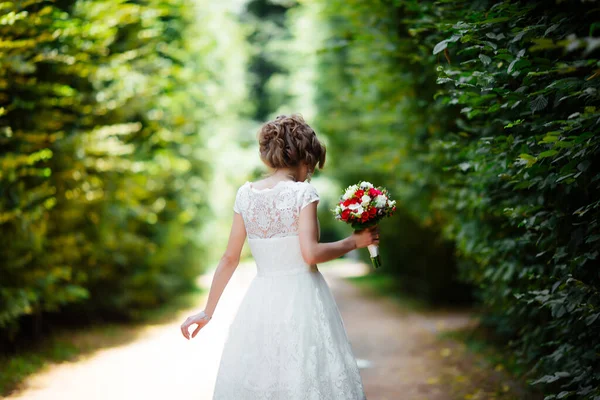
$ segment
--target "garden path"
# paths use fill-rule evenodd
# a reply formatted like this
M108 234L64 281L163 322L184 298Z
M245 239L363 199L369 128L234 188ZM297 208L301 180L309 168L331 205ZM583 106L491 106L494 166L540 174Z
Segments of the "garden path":
M472 323L467 313L446 311L425 312L406 309L391 299L368 293L343 278L365 274L369 268L363 264L350 261L337 262L319 267L333 291L344 320L345 326L360 366L368 400L459 399L516 398L512 384L506 383L502 372L469 354L461 344L449 339L441 339L439 332L465 327ZM180 334L179 325L190 310L175 316L171 322L143 327L134 340L120 346L100 350L71 362L52 365L27 380L22 390L7 398L11 400L78 400L187 399L210 400L219 359L228 326L255 271L254 263L245 263L238 268L222 297L217 311L219 315L191 341L186 341ZM209 274L202 279L205 286L211 283Z

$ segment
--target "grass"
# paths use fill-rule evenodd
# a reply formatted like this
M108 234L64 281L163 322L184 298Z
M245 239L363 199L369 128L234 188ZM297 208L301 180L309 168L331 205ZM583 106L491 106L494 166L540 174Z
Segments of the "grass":
M517 359L498 339L495 335L483 326L479 325L472 328L468 328L440 333L440 339L449 339L463 343L470 352L476 354L480 355L489 363L493 365L498 369L506 370L510 375L523 378L528 369L522 364L518 363Z
M456 353L455 357L447 360L452 365L459 365L467 360L475 366L471 378L485 383L489 395L496 399L516 399L541 400L544 396L533 387L526 383L526 377L527 367L517 362L517 359L494 334L480 325L457 330L442 332L438 335L439 342L450 345L459 344L465 351ZM449 374L449 380L453 379Z
M75 329L62 329L35 343L24 343L20 346L23 350L15 353L0 356L0 398L4 397L20 388L26 378L40 371L50 364L76 360L81 357L102 349L123 345L134 341L147 326L167 324L177 319L184 310L188 310L198 304L205 294L203 289L198 288L175 298L160 307L142 312L136 316L136 320L128 323L113 323L95 324Z

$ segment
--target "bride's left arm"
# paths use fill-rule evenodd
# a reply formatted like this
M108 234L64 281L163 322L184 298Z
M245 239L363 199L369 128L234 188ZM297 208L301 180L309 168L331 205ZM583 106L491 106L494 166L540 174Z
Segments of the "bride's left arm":
M190 339L188 328L192 325L196 324L198 325L191 335L193 339L201 328L206 325L212 316L219 300L232 275L239 264L241 252L246 238L246 232L243 219L239 213L235 212L232 226L226 250L220 260L213 277L205 309L199 313L188 317L181 326L182 333L186 339Z

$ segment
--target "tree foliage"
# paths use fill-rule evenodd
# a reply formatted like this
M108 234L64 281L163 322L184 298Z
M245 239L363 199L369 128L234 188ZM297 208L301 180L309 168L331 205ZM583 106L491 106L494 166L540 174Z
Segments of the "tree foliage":
M343 178L369 176L390 188L409 215L418 220L421 227L436 227L442 239L453 241L460 279L477 287L477 294L485 306L486 322L496 327L524 363L531 366L532 384L541 385L549 398L592 398L600 396L599 360L600 344L597 333L600 327L598 255L599 178L598 164L600 111L598 105L600 73L597 5L579 1L546 2L538 1L418 1L400 0L385 2L354 0L325 2L322 13L330 29L321 64L320 126L334 137L335 152L343 153L338 163ZM400 258L384 246L385 265L394 264L402 277L410 267L411 256ZM403 234L404 221L400 220L395 231L381 241L403 243L419 229ZM419 245L435 247L436 240ZM427 280L436 281L439 277L432 273Z
M82 317L88 314L135 316L138 310L158 305L183 290L194 286L194 278L202 269L202 246L192 238L200 227L206 202L202 195L208 170L198 149L202 146L200 133L204 116L211 112L204 90L215 71L200 58L214 45L196 25L194 4L189 0L132 2L120 0L61 1L25 0L0 3L0 83L0 232L4 239L0 245L0 325L4 339L15 336L20 326L38 329L49 313Z

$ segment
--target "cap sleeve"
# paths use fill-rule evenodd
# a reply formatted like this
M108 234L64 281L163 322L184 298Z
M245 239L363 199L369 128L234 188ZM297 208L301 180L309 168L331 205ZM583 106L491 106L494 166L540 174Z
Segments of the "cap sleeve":
M246 184L245 184L238 188L236 195L233 207L234 212L239 214L241 209L241 204L240 206L241 198L241 194L243 189Z
M301 196L300 208L301 210L309 204L313 202L318 202L320 198L315 187L311 184L307 183L306 187L303 192Z

